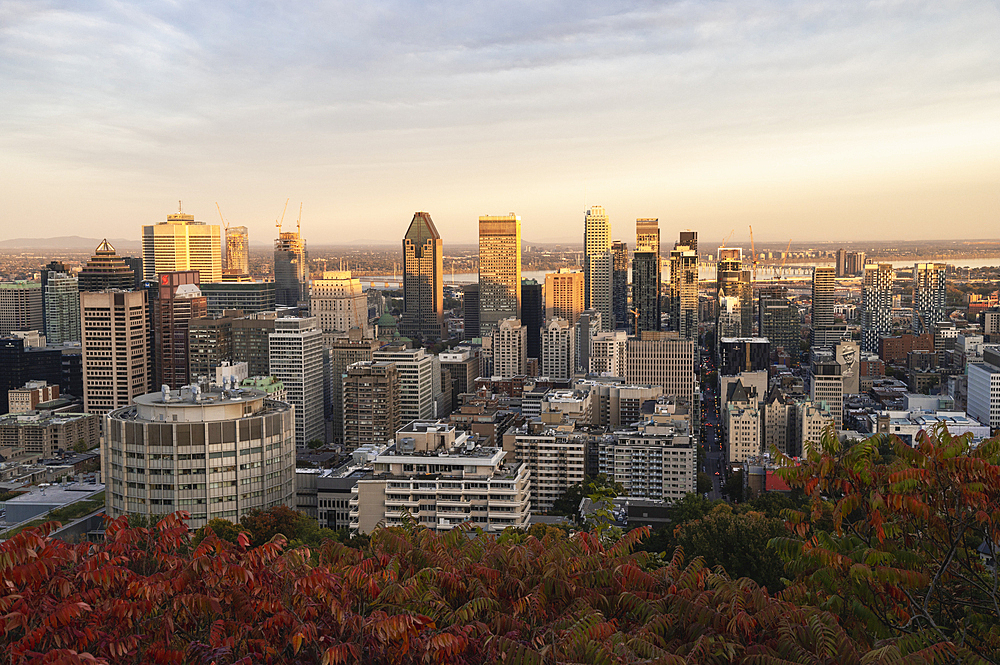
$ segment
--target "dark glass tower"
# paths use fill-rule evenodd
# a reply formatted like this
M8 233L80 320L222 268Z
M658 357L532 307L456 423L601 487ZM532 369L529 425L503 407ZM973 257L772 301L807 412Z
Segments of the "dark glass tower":
M628 279L629 255L627 243L616 240L612 242L611 250L613 256L612 275L612 309L614 316L616 328L628 328Z
M403 257L403 282L404 302L400 331L405 336L434 340L442 337L443 313L443 241L428 213L416 211L402 241Z
M541 329L544 323L544 313L542 293L542 285L532 279L521 279L521 292L522 304L521 317L522 323L527 329L527 357L539 359L541 352Z

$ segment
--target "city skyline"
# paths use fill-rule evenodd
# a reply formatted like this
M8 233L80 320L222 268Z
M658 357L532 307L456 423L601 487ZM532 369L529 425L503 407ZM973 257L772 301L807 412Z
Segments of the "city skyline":
M752 224L760 241L915 238L941 238L943 229L960 227L963 238L993 237L1000 208L995 192L1000 166L1000 86L997 6L986 2L852 6L817 3L736 5L555 4L515 8L507 4L451 9L400 2L382 10L327 5L242 9L157 3L136 7L95 3L6 9L0 29L1 175L7 184L4 239L25 235L60 236L99 226L108 238L136 238L138 226L159 222L179 197L197 220L214 224L216 200L232 224L247 227L253 244L271 241L284 198L303 201L303 236L318 245L398 237L397 220L417 210L431 211L442 236L452 243L474 243L478 215L517 209L530 242L577 242L579 213L596 204L609 211L612 238L628 238L635 218L658 216L665 232L697 227L706 240Z

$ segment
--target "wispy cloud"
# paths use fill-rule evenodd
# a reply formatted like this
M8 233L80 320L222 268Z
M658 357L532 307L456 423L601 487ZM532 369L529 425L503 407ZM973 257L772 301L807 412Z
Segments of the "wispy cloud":
M737 203L751 185L767 190L758 210L784 236L805 193L827 201L829 180L860 192L884 180L889 193L905 173L926 194L928 178L949 192L981 190L981 178L1000 175L996 148L1000 146L1000 12L987 2L756 2L376 2L257 3L189 2L3 2L0 6L0 173L21 184L4 214L52 223L52 235L65 231L56 220L70 212L64 198L118 201L113 215L99 217L122 235L163 212L163 201L185 196L204 208L228 196L229 215L244 218L262 235L275 202L288 195L306 200L316 218L330 221L315 237L326 240L393 233L412 209L433 207L441 231L468 239L475 214L509 209L547 220L545 234L575 237L586 196L600 197L622 224L640 214L678 215L720 228L747 208ZM980 206L969 211L970 234L983 233L998 211ZM368 229L337 225L343 218L366 221ZM912 232L934 234L927 219ZM949 166L934 180L935 164ZM872 233L862 219L857 231Z

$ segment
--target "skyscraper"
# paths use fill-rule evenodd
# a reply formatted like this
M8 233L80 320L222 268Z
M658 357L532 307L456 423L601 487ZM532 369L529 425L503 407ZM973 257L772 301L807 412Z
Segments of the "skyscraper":
M782 349L794 358L798 357L801 335L798 308L787 298L787 287L773 287L769 289L762 289L759 294L758 305L759 335L768 339L772 350Z
M196 270L161 273L158 277L158 296L153 302L153 326L155 379L153 385L158 386L167 385L176 390L191 383L189 337L190 321L207 315L207 301L198 288L199 276Z
M244 276L249 277L249 250L248 229L244 226L228 227L225 232L226 240L226 274L230 276Z
M400 379L399 408L400 420L404 425L416 420L424 420L436 417L436 401L440 392L440 363L436 356L429 355L424 348L411 349L401 345L387 345L373 352L372 360L393 363L399 372Z
M537 359L541 358L541 337L545 316L545 310L543 306L543 286L533 279L522 279L521 288L522 305L521 310L522 314L521 319L527 331L527 357Z
M48 274L44 290L45 330L47 343L51 345L58 345L73 341L80 341L81 337L80 320L80 305L78 279L61 272Z
M315 317L303 318L288 317L275 319L274 330L269 336L269 355L270 374L283 383L287 392L287 400L294 408L296 446L301 449L314 440L324 440L324 393L322 333Z
M616 328L627 328L629 320L628 305L628 285L629 253L627 243L616 240L612 242L611 250L613 255L612 288L612 307L615 321L614 322Z
M308 280L308 256L305 240L301 238L300 227L297 227L295 232L282 232L278 226L279 233L274 245L274 266L275 300L278 305L295 306L307 295L306 288Z
M143 226L143 262L145 279L154 279L158 273L192 270L199 270L201 282L218 282L222 279L220 226L196 221L194 216L180 212L168 215L166 221Z
M310 308L311 316L316 317L324 334L324 343L328 345L335 337L342 336L353 328L357 328L363 337L371 337L372 333L368 320L368 310L367 299L359 279L352 276L350 271L325 271L321 279L313 280L311 287Z
M442 338L443 314L443 242L429 214L425 212L416 212L402 241L403 253L403 282L404 304L400 330L403 335L433 340Z
M651 248L637 246L632 262L632 305L634 320L634 330L643 331L653 331L660 330L660 315L661 311L659 294L660 274L660 258Z
M129 267L124 259L117 254L115 248L105 239L97 247L94 255L86 264L78 275L79 291L100 291L110 289L130 290L135 288L136 278L133 269Z
M894 272L891 264L867 264L864 270L862 298L861 326L862 330L862 350L869 353L878 353L879 340L882 335L891 333L892 308L892 293L894 277Z
M332 371L331 400L331 412L332 438L334 443L343 443L344 431L344 420L343 407L344 399L343 386L348 367L356 363L371 361L374 352L379 348L380 344L377 340L363 338L360 330L354 328L347 336L339 337L329 340L325 344L329 351Z
M717 294L718 306L716 326L716 340L726 337L752 337L753 309L749 270L743 270L742 257L742 248L720 248L717 266Z
M343 382L343 442L346 449L352 451L363 445L386 445L401 427L399 409L400 375L394 364L389 362L359 361L348 366Z
M912 321L913 331L918 334L930 332L936 324L946 319L946 264L940 263L919 263L914 265L913 302L914 315Z
M527 358L527 331L520 320L515 318L507 318L500 322L494 330L492 337L494 375L505 379L526 374Z
M834 312L835 268L831 267L815 267L813 272L812 289L812 328L817 329L827 329L833 326L835 321Z
M80 293L85 412L103 415L112 410L129 405L133 398L149 392L148 357L149 331L145 291L100 291Z
M548 321L542 333L541 346L540 376L548 377L554 381L567 382L573 377L575 363L574 330L566 319L555 318Z
M562 318L567 320L574 326L584 309L585 289L585 277L583 272L563 268L555 272L545 274L545 319Z
M591 299L589 307L601 313L602 330L608 331L614 329L614 316L612 304L613 255L610 250L600 254L593 254L586 258L589 269L589 279Z
M606 299L609 306L611 302L611 269L614 260L609 261L605 285L605 279L603 275L594 275L591 265L591 256L603 256L611 251L610 225L609 218L602 206L593 206L585 213L584 248L585 299L585 309L592 308L599 309L592 302L592 298L603 300L601 291L606 288L608 292ZM602 322L610 329L614 325L609 321ZM592 283L595 279L599 282L596 286Z
M22 281L0 283L0 335L7 335L14 331L34 330L40 332L44 332L44 313L41 283Z
M660 231L658 225L658 218L640 218L636 220L636 251L648 251L660 256Z
M479 331L482 336L490 335L502 319L520 317L521 249L521 219L512 213L506 216L480 216L479 221L479 302L480 306Z
M464 339L469 340L480 337L479 310L479 283L462 285L463 303L463 313Z
M699 303L698 299L699 263L697 248L697 231L681 231L680 237L670 254L670 319L672 328L678 331L682 338L697 340L699 335Z

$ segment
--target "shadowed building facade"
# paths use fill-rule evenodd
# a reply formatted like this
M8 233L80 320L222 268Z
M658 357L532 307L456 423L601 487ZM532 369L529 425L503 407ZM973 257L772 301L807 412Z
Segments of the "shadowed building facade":
M403 280L404 304L400 330L404 336L419 337L430 340L442 338L443 314L443 242L428 212L416 212L402 241L403 253Z

